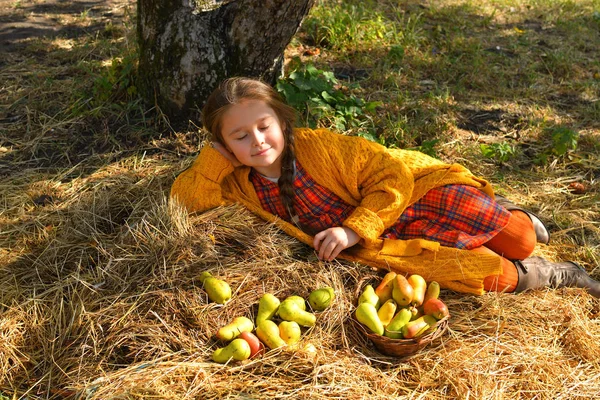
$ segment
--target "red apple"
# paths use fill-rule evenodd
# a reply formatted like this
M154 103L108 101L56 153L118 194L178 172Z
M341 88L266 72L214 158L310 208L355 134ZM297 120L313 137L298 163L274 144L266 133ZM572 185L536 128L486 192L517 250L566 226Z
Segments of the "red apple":
M244 331L239 334L238 338L245 340L250 346L251 351L250 358L253 358L255 355L264 353L264 346L257 337L251 332Z

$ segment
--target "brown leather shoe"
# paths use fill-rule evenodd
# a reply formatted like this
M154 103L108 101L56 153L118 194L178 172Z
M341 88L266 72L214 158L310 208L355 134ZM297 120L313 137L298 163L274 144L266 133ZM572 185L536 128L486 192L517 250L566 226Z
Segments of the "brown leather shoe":
M495 198L497 203L505 208L510 211L513 210L518 210L523 212L527 214L533 222L534 228L536 235L537 241L541 243L548 244L550 239L550 235L546 227L537 215L516 205L505 198L496 194Z
M519 281L514 292L522 292L529 289L537 289L547 287L555 288L566 287L574 287L585 288L593 297L600 298L600 283L589 276L585 269L578 264L572 261L564 262L552 262L540 257L530 257L520 261L513 261L517 268Z

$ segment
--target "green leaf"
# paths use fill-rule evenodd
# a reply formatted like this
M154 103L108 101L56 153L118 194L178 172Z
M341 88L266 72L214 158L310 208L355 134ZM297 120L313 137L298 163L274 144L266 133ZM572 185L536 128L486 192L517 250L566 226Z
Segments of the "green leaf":
M302 115L301 120L317 122L322 119L329 119L339 129L345 130L349 126L360 126L360 116L364 115L365 111L372 112L381 103L377 102L366 103L363 99L348 95L334 86L338 84L333 72L317 69L312 63L291 72L287 78L280 79L276 86L276 88L291 106L296 108ZM360 85L350 85L348 89L360 89Z
M570 150L574 150L577 148L578 140L578 133L572 130L567 127L557 127L552 134L553 148L553 152L557 155L562 155L566 154Z
M423 141L421 145L416 147L417 150L428 155L432 157L437 158L437 151L435 147L436 147L439 141L439 139L431 139L433 140L429 140Z
M306 67L306 72L307 72L309 76L314 77L318 76L322 71L317 70L315 66L311 64L308 64Z
M338 82L334 75L334 73L330 71L325 71L324 73L323 71L323 76L327 82L333 85L337 84Z
M357 135L370 141L378 143L380 142L378 138L374 135L370 133L362 133L362 132Z
M482 153L483 156L487 158L493 158L494 153L491 147L486 144L480 144L480 149Z
M371 102L367 102L364 106L364 110L368 112L372 112L376 110L376 108L383 105L383 102L377 101L373 101Z
M330 95L327 91L323 91L322 90L321 95L326 102L330 104L335 105L337 101L335 96Z

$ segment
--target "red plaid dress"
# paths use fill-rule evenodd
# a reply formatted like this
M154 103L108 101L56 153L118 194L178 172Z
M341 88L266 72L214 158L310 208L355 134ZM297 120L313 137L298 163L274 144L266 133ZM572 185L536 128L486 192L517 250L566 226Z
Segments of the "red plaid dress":
M449 185L430 190L425 196L405 210L394 225L384 231L381 238L398 239L409 239L422 238L438 242L445 246L466 249L476 248L487 242L506 226L510 217L510 213L478 189L465 185ZM310 177L298 162L296 162L297 171L293 183L295 195L294 200L294 211L299 219L299 225L307 232L313 234L331 227L342 226L343 222L355 209L329 190L318 184ZM250 174L250 179L260 200L263 209L289 222L290 218L280 199L278 185L253 170Z

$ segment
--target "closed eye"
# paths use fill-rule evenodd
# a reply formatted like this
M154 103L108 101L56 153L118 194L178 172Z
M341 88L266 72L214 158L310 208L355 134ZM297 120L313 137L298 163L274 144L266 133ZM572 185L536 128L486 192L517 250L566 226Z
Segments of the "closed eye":
M269 125L260 127L259 128L260 131L264 131L268 129L270 126L271 125Z
M242 136L236 137L234 140L240 141L246 138L247 136L247 134L245 134Z

